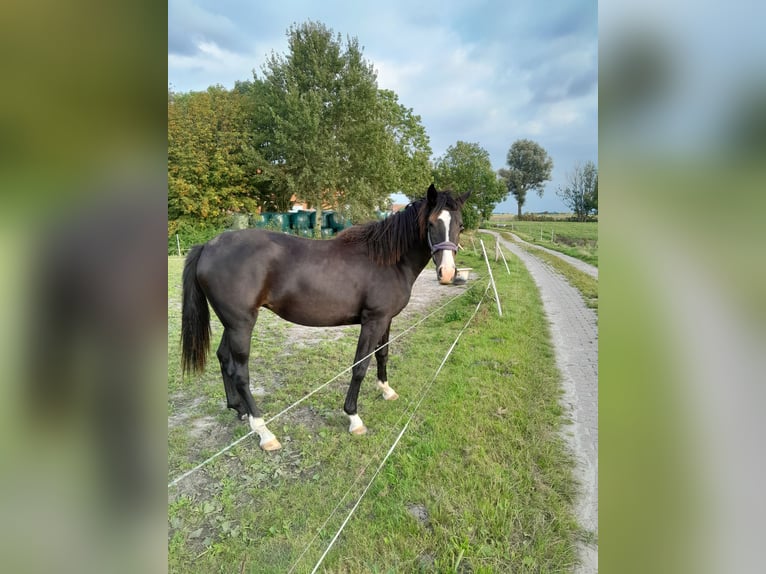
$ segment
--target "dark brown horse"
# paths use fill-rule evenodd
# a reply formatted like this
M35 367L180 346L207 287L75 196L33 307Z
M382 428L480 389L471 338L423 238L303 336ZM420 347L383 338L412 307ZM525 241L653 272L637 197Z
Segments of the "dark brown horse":
M408 303L414 282L432 257L435 263L439 282L449 284L455 276L455 254L462 225L461 208L470 192L454 199L449 192L438 192L431 184L426 196L384 220L350 228L331 240L314 240L253 229L224 233L205 244L193 247L187 256L183 275L182 362L184 372L203 370L209 350L210 331L208 301L224 327L218 352L228 405L259 434L261 448L272 451L281 447L280 443L268 429L250 392L248 362L252 333L260 307L266 307L288 321L308 326L361 325L351 380L343 408L350 419L349 432L362 435L366 429L357 413L357 396L374 350L376 355L378 384L388 401L399 397L387 382L388 339L391 321Z

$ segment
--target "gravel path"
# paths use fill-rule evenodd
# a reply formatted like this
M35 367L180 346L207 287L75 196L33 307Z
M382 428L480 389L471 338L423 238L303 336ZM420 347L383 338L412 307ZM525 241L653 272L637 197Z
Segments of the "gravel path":
M504 239L494 232L484 231L498 237L502 246L512 252L524 263L538 286L548 319L555 348L557 365L562 375L564 393L563 402L573 422L565 436L575 455L577 463L576 472L582 489L576 512L582 526L597 535L598 531L598 332L596 316L593 310L586 307L579 292L549 266L518 245ZM582 564L577 573L590 574L598 570L597 544L582 544L581 549Z
M523 244L528 247L542 250L563 260L579 270L584 272L598 280L598 268L578 259L554 250L538 245L533 244L525 241L513 233L509 232L516 242Z

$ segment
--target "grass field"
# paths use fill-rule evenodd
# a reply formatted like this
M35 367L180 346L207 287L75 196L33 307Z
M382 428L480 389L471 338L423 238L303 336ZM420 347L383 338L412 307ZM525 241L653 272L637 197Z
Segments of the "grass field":
M517 221L501 215L495 215L490 220L490 227L505 231L511 231L526 241L559 251L598 267L598 222L581 222L559 221L544 222L530 221Z
M572 477L572 462L559 431L563 422L558 375L539 296L529 275L517 259L506 253L512 274L500 266L493 268L505 315L498 317L494 304L486 300L435 380L434 374L453 341L470 317L483 294L485 282L477 280L474 288L392 345L388 376L401 399L388 403L379 399L371 368L360 394L360 412L370 432L362 437L350 436L342 409L348 377L333 383L270 425L284 445L278 453L262 453L252 436L169 490L168 565L171 572L288 572L310 572L364 489L430 382L434 381L407 430L321 566L322 572L567 572L576 564L576 540L588 537L578 528L572 512L576 486ZM181 258L169 257L169 391L168 418L169 480L250 430L225 409L223 388L213 352L205 373L182 381L179 370L180 292ZM264 388L260 402L269 418L352 363L358 328L344 329L341 337L299 345L288 339L285 322L264 311L256 327L251 363L252 386ZM460 252L457 264L481 271L484 262L469 251ZM398 317L392 324L392 336L409 325ZM213 349L222 330L214 318Z

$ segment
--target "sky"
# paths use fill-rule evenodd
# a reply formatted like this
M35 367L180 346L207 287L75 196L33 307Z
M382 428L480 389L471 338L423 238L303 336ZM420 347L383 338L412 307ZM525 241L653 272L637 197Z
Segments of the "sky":
M442 0L372 2L332 0L313 1L307 0L168 0L168 84L175 92L198 91L217 84L230 88L239 80L252 80L254 71L262 77L262 66L270 53L287 54L287 32L290 26L311 20L321 22L341 37L356 37L377 73L378 87L395 91L401 104L419 114L429 136L434 160L459 141L477 143L489 153L493 169L505 168L507 152L514 141L524 138L538 142L553 159L554 168L542 198L529 191L523 211L570 211L556 195L576 166L590 160L598 164L598 42L597 4L595 0L454 1ZM516 201L511 197L498 205L494 211L516 213Z

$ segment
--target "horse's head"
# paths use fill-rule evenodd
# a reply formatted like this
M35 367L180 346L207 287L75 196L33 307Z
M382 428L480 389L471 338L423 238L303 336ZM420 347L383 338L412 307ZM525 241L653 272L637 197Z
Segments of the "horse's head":
M456 273L455 256L458 249L459 235L463 229L461 208L470 195L470 191L454 199L448 192L438 192L432 183L427 192L427 203L429 212L427 234L432 257L437 269L437 278L441 284L452 284Z

